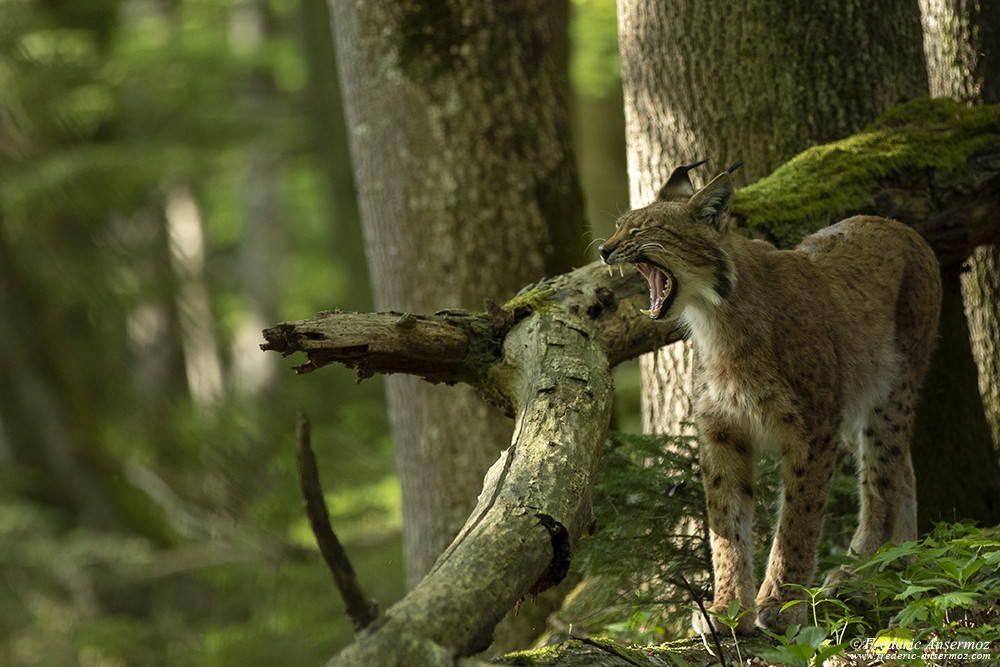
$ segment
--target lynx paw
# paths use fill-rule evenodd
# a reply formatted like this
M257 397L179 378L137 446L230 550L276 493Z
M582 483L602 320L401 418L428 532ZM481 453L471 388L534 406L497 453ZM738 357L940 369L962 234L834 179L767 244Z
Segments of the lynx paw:
M846 566L842 566L830 571L824 581L823 588L824 594L829 597L841 597L841 592L850 586L844 583L859 578L859 575Z
M823 588L824 597L836 598L844 602L857 611L863 612L873 607L874 599L871 594L855 583L861 581L861 575L846 567L841 567L831 571L826 577Z
M717 633L724 633L725 637L731 633L730 628L711 612L728 617L728 604L714 603L707 607L709 621L699 608L694 611L692 619L692 628L698 634L710 634L709 622ZM752 612L747 613L746 610L741 609L735 632L742 634L749 634L755 631Z
M759 598L756 602L757 617L755 622L758 626L777 633L784 633L789 625L805 625L808 617L807 610L807 603L802 599L782 611L782 607L790 601L775 597L770 598Z

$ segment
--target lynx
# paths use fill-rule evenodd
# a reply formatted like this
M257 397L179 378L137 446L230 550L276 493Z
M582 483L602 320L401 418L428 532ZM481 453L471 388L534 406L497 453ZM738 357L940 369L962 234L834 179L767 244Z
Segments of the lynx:
M695 403L714 572L714 600L708 609L723 612L737 598L741 609L756 611L742 616L737 630L751 633L756 625L777 631L806 620L806 605L781 606L804 595L793 584L812 586L816 548L834 467L837 439L852 447L859 467L860 520L850 549L865 557L887 542L916 538L915 482L910 452L915 406L936 335L941 295L939 267L931 247L915 232L901 223L874 216L851 217L809 236L794 250L782 250L726 229L733 187L726 171L695 193L687 172L693 165L676 169L652 205L623 214L614 233L599 249L608 266L634 265L650 283L650 318L679 322L692 342L696 354ZM751 537L754 487L754 451L761 447L775 447L782 455L783 495L763 586L755 590ZM696 612L694 630L704 633L709 620Z

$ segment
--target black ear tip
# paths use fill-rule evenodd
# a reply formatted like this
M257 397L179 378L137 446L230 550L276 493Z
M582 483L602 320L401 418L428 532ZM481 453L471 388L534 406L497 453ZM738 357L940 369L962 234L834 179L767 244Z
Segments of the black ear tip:
M708 160L702 160L689 165L683 165L675 168L668 179L666 185L674 185L683 182L690 182L688 174L689 171L705 163Z
M731 174L732 173L736 170L738 169L746 163L744 161L740 161L730 166L726 171L726 172Z

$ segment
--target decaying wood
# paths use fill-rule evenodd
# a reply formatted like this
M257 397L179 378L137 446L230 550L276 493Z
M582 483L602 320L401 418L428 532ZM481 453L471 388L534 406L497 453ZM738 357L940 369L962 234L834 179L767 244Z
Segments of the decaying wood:
M593 327L595 341L612 366L680 339L680 331L653 321L638 311L647 302L648 285L637 272L608 275L607 268L595 263L524 288L522 298L514 298L505 309L493 306L486 312L444 311L428 316L405 313L357 313L325 311L310 319L281 323L264 331L262 350L276 351L286 356L303 351L308 361L295 367L296 373L308 373L335 362L356 370L359 381L376 373L409 373L433 382L464 382L479 389L487 399L513 416L519 408L496 386L510 370L503 362L502 343L522 320L541 306L543 312L566 312L587 321Z
M503 307L491 306L484 313L444 312L429 316L394 313L323 313L312 319L280 324L265 331L263 349L289 354L303 351L308 361L295 369L305 373L334 362L356 369L360 379L375 373L412 373L433 382L464 382L477 387L486 398L517 418L513 442L487 474L478 504L455 540L420 584L361 633L331 664L427 665L476 664L469 656L488 645L495 624L526 593L554 583L565 568L564 561L591 520L590 499L611 411L613 365L679 339L679 332L638 312L647 302L647 284L637 273L609 276L605 267L595 263L531 286ZM946 169L924 166L871 179L868 203L826 211L834 219L865 212L894 216L917 227L932 244L945 264L963 260L976 244L1000 238L1000 138L972 154L964 167ZM750 227L760 227L760 220L748 220ZM796 192L768 196L802 196Z

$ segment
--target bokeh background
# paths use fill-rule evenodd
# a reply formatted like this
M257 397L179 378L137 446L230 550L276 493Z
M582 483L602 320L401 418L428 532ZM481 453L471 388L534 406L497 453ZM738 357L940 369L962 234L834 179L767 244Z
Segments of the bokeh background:
M350 625L303 516L295 469L295 413L308 412L332 519L366 589L384 607L403 595L399 493L380 377L356 385L353 373L337 367L295 377L291 361L259 351L260 329L328 309L371 310L371 297L344 129L327 0L0 0L0 481L0 665L301 665L321 663L351 638ZM571 20L574 140L593 234L604 235L628 202L614 0L573 0ZM638 431L637 374L630 366L619 376L620 426Z

